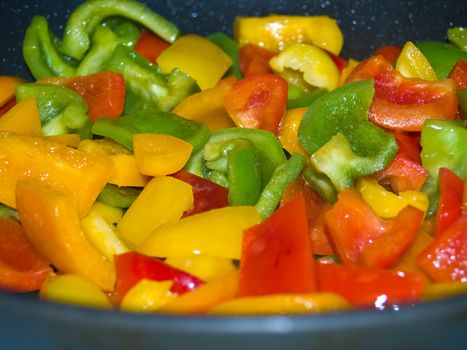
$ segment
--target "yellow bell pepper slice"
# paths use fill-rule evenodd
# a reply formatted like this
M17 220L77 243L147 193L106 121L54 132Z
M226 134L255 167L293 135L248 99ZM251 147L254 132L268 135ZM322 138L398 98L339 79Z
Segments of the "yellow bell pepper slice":
M106 291L113 290L115 278L115 270L113 264L107 260L89 243L81 229L77 208L73 198L58 192L45 184L32 180L22 180L17 183L17 209L27 237L39 252L61 272L79 274L86 277L95 283L102 289Z
M153 312L161 307L177 296L170 292L173 282L171 281L158 281L143 279L130 289L125 295L121 303L120 308L122 311L143 312Z
M68 146L74 148L78 148L79 145L81 141L80 135L78 134L61 134L59 135L53 135L47 136L44 138L48 141L57 143Z
M17 104L0 118L0 130L13 132L22 135L37 137L42 136L40 115L35 102L35 98L32 96Z
M111 176L108 181L110 183L119 186L124 186L143 187L149 182L150 178L140 172L136 165L136 160L133 154L125 147L110 139L104 138L105 139L93 140L87 139L80 142L78 149L89 154L100 156L109 159L113 165L113 171Z
M110 309L113 307L105 293L101 291L97 285L87 278L76 274L65 274L51 277L44 283L40 291L40 297L46 300L55 302L88 307Z
M308 157L308 154L300 143L298 139L298 132L300 125L302 119L304 114L309 108L303 107L292 109L287 111L285 115L282 119L279 128L278 134L278 138L283 148L287 150L291 154L297 152L307 157Z
M129 250L119 238L113 223L116 222L113 217L109 221L110 216L117 216L117 211L120 211L120 218L122 215L122 210L119 208L113 208L102 203L96 202L91 209L89 214L85 218L80 221L80 225L87 239L98 251L110 261L112 261L115 254L122 254L129 251ZM111 213L112 209L114 209L116 213Z
M422 297L422 300L427 301L431 300L435 300L457 296L455 295L467 294L467 283L458 281L460 282L433 283L425 287Z
M76 206L80 217L85 217L100 192L109 179L113 169L111 162L105 158L91 155L57 143L49 142L40 138L19 135L7 132L0 132L0 202L12 207L16 207L15 191L18 180L25 179L33 179L50 186L54 189L70 196Z
M260 46L273 51L280 51L293 44L298 43L310 43L338 55L343 47L343 35L336 21L328 16L300 16L278 15L272 15L264 17L236 17L234 24L234 37L241 46L245 44L250 43Z
M91 212L97 215L103 219L104 221L110 225L117 224L121 219L123 215L123 210L124 209L111 206L98 201L96 201L93 205L91 209Z
M168 73L177 68L183 72L190 75L198 84L202 91L215 86L232 64L231 58L221 49L209 40L198 35L190 34L178 38L171 46L164 50L156 60L159 67L163 73Z
M131 247L137 247L155 230L163 225L175 222L180 219L184 212L192 208L193 204L193 195L192 186L185 182L171 177L164 176L154 178L145 186L143 190L125 213L117 226L117 230L124 241Z
M162 226L152 232L149 236L147 240L138 247L138 251L149 256L164 257L184 257L195 254L201 254L219 258L240 259L243 235L244 230L260 222L260 218L254 206L236 206L234 207L226 207L212 210L184 218L176 223Z
M184 167L191 155L193 148L191 144L183 140L173 136L164 134L147 133L149 134L135 134L133 137L133 149L137 167L142 174L150 176L162 176L172 174L180 170Z
M184 118L197 121L206 124L210 130L218 130L223 128L234 127L234 123L228 114L224 106L224 99L225 95L236 81L236 78L232 76L221 80L215 87L193 94L185 98L180 104L176 106L172 112Z
M16 86L25 82L24 80L18 77L10 76L0 76L0 107L7 103L9 101L15 96L15 92Z
M342 70L340 77L339 86L343 85L345 82L350 73L359 63L357 60L350 58L347 63L346 67Z
M185 314L195 314L204 313L215 305L232 299L236 297L238 293L238 283L239 279L238 275L238 271L234 271L229 274L209 282L197 288L174 299L159 309L158 312L164 313Z
M303 73L303 79L308 83L314 86L331 90L335 89L339 83L340 74L336 65L327 53L318 47L310 44L299 43L290 46L286 48L280 53L272 58L269 62L271 68L276 72L280 73L288 69L297 70Z
M431 66L429 62L420 50L410 41L408 41L404 45L400 54L396 62L395 68L404 76L410 78L418 78L426 80L433 81L437 80L436 74L434 70Z
M352 307L344 298L334 293L324 292L309 294L283 294L269 295L254 297L245 297L231 300L217 305L209 310L209 314L224 315L257 315L280 314L310 314L339 311L352 309Z
M396 217L403 208L410 205L425 212L425 214L428 207L428 198L426 194L418 191L410 191L402 192L398 195L388 191L378 183L375 179L369 178L361 178L357 180L356 185L362 197L372 208L378 216L385 218L391 218Z
M205 281L210 281L224 275L228 274L236 269L231 259L214 258L206 255L194 255L187 257L168 257L164 262L168 264L191 274Z

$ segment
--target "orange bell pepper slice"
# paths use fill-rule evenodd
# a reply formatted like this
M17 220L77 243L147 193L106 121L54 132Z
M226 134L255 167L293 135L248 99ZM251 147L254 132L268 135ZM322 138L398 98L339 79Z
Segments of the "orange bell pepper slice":
M20 102L13 107L0 118L0 130L5 131L10 131L22 135L39 137L42 136L40 115L36 105L35 98L32 96Z

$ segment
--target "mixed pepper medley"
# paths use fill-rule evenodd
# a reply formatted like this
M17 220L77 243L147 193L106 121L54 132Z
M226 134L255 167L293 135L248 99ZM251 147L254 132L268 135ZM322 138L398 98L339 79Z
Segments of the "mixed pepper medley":
M219 31L206 37L181 33L175 25L136 1L94 0L85 2L71 13L61 39L53 34L44 16L34 16L24 36L23 55L35 82L9 76L0 76L0 289L17 292L39 291L40 299L138 312L236 314L312 313L360 308L392 308L467 292L467 30L461 27L448 29L448 42L429 41L382 47L362 62L340 57L344 38L335 20L325 16L298 16L236 17L233 38Z

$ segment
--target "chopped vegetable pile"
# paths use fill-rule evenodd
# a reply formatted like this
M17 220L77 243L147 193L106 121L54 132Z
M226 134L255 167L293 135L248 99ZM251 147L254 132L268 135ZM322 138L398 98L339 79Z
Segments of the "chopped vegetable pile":
M448 42L406 42L403 47L383 46L362 62L340 56L344 38L335 20L326 16L296 16L236 17L233 38L222 32L204 36L181 33L177 26L138 2L118 0L87 0L70 14L62 38L53 35L44 16L35 16L26 31L23 44L23 57L35 81L29 83L18 77L0 75L0 289L12 292L39 292L40 299L124 311L187 314L284 314L333 312L342 310L395 308L467 292L467 44L465 27L448 28Z

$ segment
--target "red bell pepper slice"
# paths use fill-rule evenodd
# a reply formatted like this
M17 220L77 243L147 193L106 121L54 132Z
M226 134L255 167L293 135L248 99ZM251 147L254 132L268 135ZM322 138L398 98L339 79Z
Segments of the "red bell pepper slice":
M463 187L464 181L448 168L439 168L439 183L440 189L438 209L437 210L435 220L435 230L434 232L435 238L439 238L444 234L445 230L461 216L463 200Z
M424 284L422 276L418 274L364 267L346 264L338 264L327 261L321 261L317 263L317 274L319 291L326 292L333 292L339 294L356 307L383 309L391 305L405 304L418 301L423 291Z
M123 111L125 99L125 84L124 77L120 74L112 72L100 72L88 75L66 78L64 85L80 94L84 98L88 105L88 114L92 121L105 117L118 118Z
M363 61L352 70L346 82L372 78L375 80L375 94L369 112L369 119L377 125L392 130L421 131L424 121L429 119L452 120L458 118L458 106L455 83L450 79L441 80L433 82L414 78L405 78L380 54Z
M272 70L269 65L269 60L277 54L276 52L268 50L253 44L245 44L240 48L239 53L239 64L240 70L244 77L247 77L258 74L272 73Z
M114 259L116 270L116 292L117 296L120 301L130 289L142 279L148 279L158 281L163 281L170 280L174 282L170 291L180 294L193 290L204 283L202 280L190 274L166 264L158 259L135 252L122 253L124 254L115 255Z
M467 215L462 215L452 224L446 229L441 237L435 239L423 252L418 255L416 260L418 265L436 282L443 282L458 281L467 282Z
M226 94L224 100L224 105L229 115L237 126L251 128L261 128L272 132L277 133L280 121L285 113L286 107L288 87L287 83L284 79L273 74L258 74L246 78L235 83L232 87Z
M397 46L391 46L387 45L389 46L384 46L379 48L375 51L374 55L381 55L393 66L395 65L402 49L401 47Z
M300 195L273 213L268 219L257 225L245 230L244 234L241 261L239 275L239 296L253 296L284 293L309 293L315 291L315 265L312 254L304 197Z
M39 290L45 280L52 271L48 262L38 253L25 234L22 227L16 219L12 218L0 219L0 289L5 289L17 292L29 292Z
M341 73L346 66L347 64L347 61L343 58L334 54L333 53L326 50L325 51L331 59L332 59L339 71Z
M184 217L204 212L209 210L228 206L228 190L225 188L213 182L193 174L183 170L171 175L174 177L192 185L194 200L193 208L183 214Z
M154 63L159 55L166 49L171 45L158 36L150 31L144 30L141 34L136 44L135 45L134 50L145 58L149 61Z
M455 83L455 84L458 89L466 89L467 87L467 62L463 60L459 60L453 68L449 76Z

